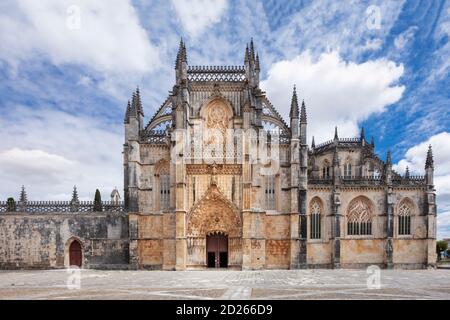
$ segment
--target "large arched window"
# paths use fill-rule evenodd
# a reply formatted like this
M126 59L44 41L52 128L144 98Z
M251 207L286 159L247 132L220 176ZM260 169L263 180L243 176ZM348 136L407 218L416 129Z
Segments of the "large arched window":
M369 200L364 197L357 197L351 201L348 207L347 212L347 235L372 235L372 209Z
M321 220L322 206L320 201L318 198L314 198L310 203L310 238L313 239L320 239L321 237Z
M412 205L409 199L405 199L400 202L398 209L398 235L410 235L411 233L411 221L412 209Z

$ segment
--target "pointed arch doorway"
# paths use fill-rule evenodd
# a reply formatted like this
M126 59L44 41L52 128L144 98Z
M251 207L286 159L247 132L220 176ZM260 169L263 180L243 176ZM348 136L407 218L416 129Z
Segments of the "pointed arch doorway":
M74 266L81 267L82 265L82 251L81 244L77 240L73 240L69 248L69 264L70 266Z
M206 242L207 264L208 268L228 268L228 236L220 232L211 233L206 236Z

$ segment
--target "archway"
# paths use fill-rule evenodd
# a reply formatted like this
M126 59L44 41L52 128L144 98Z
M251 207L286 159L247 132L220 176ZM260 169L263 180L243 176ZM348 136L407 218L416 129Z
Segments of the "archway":
M238 268L242 265L242 219L238 209L235 204L225 197L214 183L208 189L203 196L194 206L187 215L187 226L186 230L187 240L187 266L190 268L195 268L216 267L216 257L218 267Z
M69 266L74 266L81 267L82 265L82 248L80 242L76 240L73 240L69 248Z
M216 233L211 233L206 236L206 250L207 254L206 259L208 268L228 268L228 236L221 232Z

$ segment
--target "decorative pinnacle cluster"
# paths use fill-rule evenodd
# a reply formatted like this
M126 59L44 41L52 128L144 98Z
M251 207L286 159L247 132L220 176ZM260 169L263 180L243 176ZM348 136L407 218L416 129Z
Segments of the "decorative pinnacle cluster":
M433 156L431 143L428 148L426 160L425 168L434 168L434 161Z

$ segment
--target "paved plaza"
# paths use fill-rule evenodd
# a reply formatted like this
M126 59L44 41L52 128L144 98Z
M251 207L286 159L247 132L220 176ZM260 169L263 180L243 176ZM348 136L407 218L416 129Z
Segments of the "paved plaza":
M186 271L182 272L166 271L118 271L80 270L81 277L77 277L77 273L71 273L66 270L26 271L0 271L0 299L435 299L450 299L450 270L441 269L433 270L378 270L372 270L368 274L367 270L322 270L230 271L226 270L212 271Z

